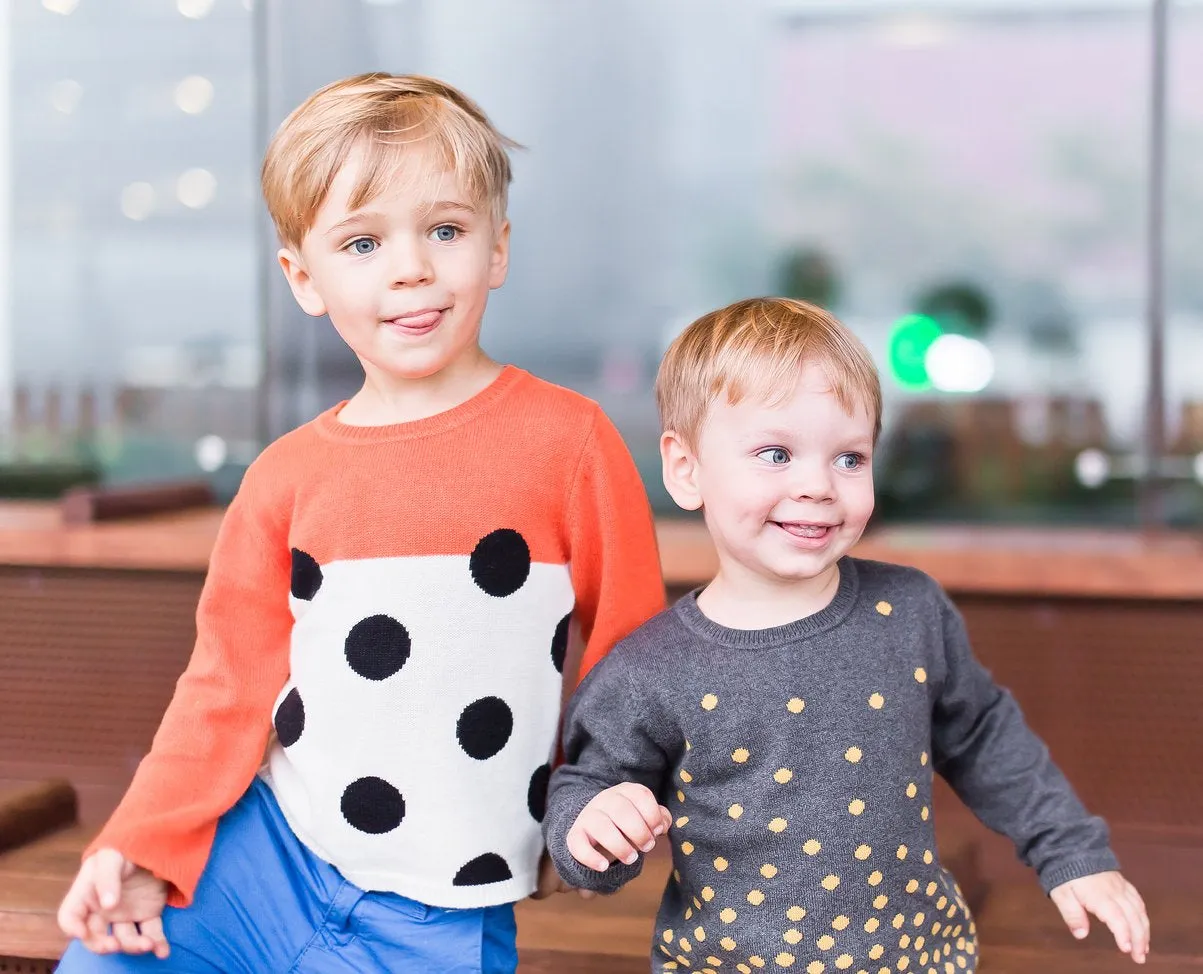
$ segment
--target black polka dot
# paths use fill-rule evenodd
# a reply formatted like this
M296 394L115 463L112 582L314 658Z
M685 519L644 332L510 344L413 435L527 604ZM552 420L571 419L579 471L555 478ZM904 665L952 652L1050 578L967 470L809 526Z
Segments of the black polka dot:
M538 822L542 822L545 816L549 782L551 774L551 767L546 764L537 769L531 777L528 789L528 807L533 818Z
M280 744L284 747L288 747L296 743L303 733L305 722L305 711L303 702L298 690L295 686L281 702L275 714L274 725Z
M504 858L494 853L487 853L470 861L459 870L453 881L453 886L472 886L485 885L505 881L512 878L512 873Z
M409 633L401 623L387 615L374 615L361 620L351 630L345 640L345 653L348 663L354 672L368 680L379 681L392 676L402 668L410 656L411 646Z
M406 808L403 796L392 784L378 777L363 777L349 784L342 795L341 806L342 814L349 824L359 831L371 834L383 834L391 831L399 826L405 815Z
M499 529L488 534L478 542L470 558L470 572L477 585L488 594L497 597L504 597L512 594L520 589L529 575L531 564L530 549L522 535L511 529Z
M568 646L569 628L572 613L568 613L557 625L552 639L551 654L553 663L557 671L562 674L564 669L565 660Z
M459 744L468 755L478 760L485 760L494 756L502 750L512 734L514 723L512 711L504 701L496 697L486 697L476 701L465 708L458 719L456 731Z
M313 557L297 548L292 548L291 553L292 557L291 576L291 593L296 599L308 601L312 600L319 590L323 581L323 576L321 568Z

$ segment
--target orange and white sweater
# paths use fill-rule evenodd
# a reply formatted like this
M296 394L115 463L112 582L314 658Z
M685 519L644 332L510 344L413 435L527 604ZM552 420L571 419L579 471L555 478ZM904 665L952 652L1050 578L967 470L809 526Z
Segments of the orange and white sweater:
M396 426L354 427L339 423L337 406L269 446L249 469L220 529L198 611L196 647L156 737L127 794L91 848L112 847L171 884L173 905L190 903L219 820L261 771L300 841L356 884L444 907L469 908L515 901L535 890L547 784L554 755L562 697L617 641L663 607L664 595L649 505L628 450L597 404L509 365L485 391L443 414ZM570 637L584 640L579 672L563 673Z

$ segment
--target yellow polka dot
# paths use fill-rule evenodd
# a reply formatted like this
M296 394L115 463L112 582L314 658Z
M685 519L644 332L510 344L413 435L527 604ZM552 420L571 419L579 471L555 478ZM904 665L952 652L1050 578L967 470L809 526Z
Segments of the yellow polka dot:
M843 915L839 915L832 922L832 927L837 931L843 931L849 926L850 922L849 918Z
M869 705L872 709L879 710L883 708L885 701L884 696L880 693L873 693L869 699Z
M679 941L679 945L682 950L686 952L692 952L692 946L689 941L685 938L681 938Z
M667 971L674 971L678 970L678 964L674 961L669 961L664 963L664 969Z
M943 926L937 921L933 926L932 931L932 935L935 936L939 933Z
M715 894L714 889L706 885L701 892L702 899L708 902L713 901Z
M796 958L791 954L783 952L776 956L775 961L780 967L785 968L791 967L795 962Z
M922 926L926 915L922 912L920 912L915 915L913 922L914 926L918 927Z
M829 935L825 934L817 939L816 944L819 949L825 951L829 950L834 946L835 942L834 938Z
M722 960L718 958L713 956L708 956L706 962L711 965L716 967L721 966Z
M861 844L854 852L854 857L860 861L864 861L868 859L872 852L871 847L865 844Z
M737 763L746 763L750 756L750 752L744 748L737 748L732 754L732 760Z
M914 894L918 890L919 884L917 880L911 879L907 884L905 888L907 893Z
M903 934L899 941L899 947L906 950L910 945L911 939L909 935Z
M685 957L679 954L676 959L680 964L688 968L692 965L689 960Z
M692 898L693 905L695 909L699 910L702 908L702 904L696 896Z
M762 968L766 965L764 959L757 955L749 956L749 962L753 967Z
M755 906L761 905L764 901L765 895L762 891L754 889L748 893L746 898L749 903Z
M692 918L694 912L692 907L687 908L684 914L684 919L688 920Z
M807 915L807 911L805 909L795 905L790 907L786 912L787 918L792 922L799 922Z
M892 605L888 602L883 600L878 602L875 608L878 613L884 616L889 616L892 611Z
M933 853L929 850L925 850L923 855L923 859L924 863L930 865L933 861Z
M706 935L703 927L700 926L694 929L694 934L696 941L700 942L704 942L706 938Z
M728 861L722 857L717 857L713 863L715 869L721 872L725 871L729 865Z
M916 937L914 944L914 949L918 950L922 950L924 946L925 942L925 937L920 935Z
M921 818L923 821L927 821L930 815L930 811L928 807L924 806L921 810Z
M737 918L737 914L735 910L729 907L724 909L720 912L720 919L725 923L731 923Z
M838 956L835 962L835 967L840 970L845 970L852 966L853 960L852 956L845 954Z
M863 800L859 799L855 799L849 804L848 809L849 813L855 816L861 815L865 809L865 804Z
M872 887L878 886L883 880L883 874L879 871L875 870L868 878L868 884Z
M907 856L909 851L906 845L902 843L898 848L896 855L899 860L905 860Z
M684 855L691 855L694 851L694 845L690 842L687 841L680 844L680 849Z
M706 694L701 701L701 706L704 710L711 711L717 707L718 703L718 697L713 694Z
M687 770L682 769L679 773L680 780L686 783L691 783L693 779L691 774Z
M926 670L922 667L918 667L914 672L914 677L917 682L921 684L926 682L927 676Z
M720 940L720 946L725 950L730 951L734 951L737 946L736 942L730 937L725 937Z
M830 892L835 890L839 886L841 881L839 877L832 874L825 877L821 882L821 886Z
M762 876L767 879L771 879L778 874L778 870L773 864L764 864L760 870Z
M947 903L947 897L941 896L937 901L936 906L938 910L942 910L946 907Z
M896 929L900 929L905 921L905 916L901 913L897 913L891 922L891 925Z
M774 780L780 784L785 784L792 780L793 774L791 770L784 768L780 768L774 775Z
M904 956L898 960L896 966L899 971L905 971L909 966L910 960L908 956Z
M778 817L773 819L768 825L768 829L776 833L780 833L786 829L788 825L787 821L783 818Z
M863 753L860 748L853 746L848 749L844 755L846 760L851 763L859 763L863 756Z
M783 935L783 939L792 946L796 946L803 938L803 934L795 928L789 928Z
M873 960L877 960L883 955L885 950L884 946L877 944L871 948L868 954L869 958Z
M682 790L678 790L676 794L679 802L684 803L686 799L685 795Z
M810 963L807 968L807 974L822 974L825 970L825 965L823 962L815 960Z
M664 931L662 936L665 943L671 943L674 939L674 933L672 929L668 929Z
M880 921L876 918L871 918L865 922L864 927L865 932L871 934L875 932L880 926Z
M889 903L889 897L883 894L875 898L873 904L874 908L879 910L884 908Z
M816 839L810 839L803 845L802 849L807 855L814 856L821 850L822 846Z
M688 816L681 816L676 820L675 825L677 828L681 828L688 824L689 820Z
M742 815L744 811L743 807L737 803L730 806L728 810L728 815L733 819L739 819Z
M676 882L680 885L681 879L680 872L674 868L673 873L673 877Z
M928 884L925 891L926 895L930 898L935 893L938 887L934 881Z
M805 703L802 699L795 697L788 701L786 706L789 711L795 714L801 713L805 707Z
M912 782L907 786L906 793L907 797L912 799L916 797L917 793L917 788L916 783Z
M693 749L691 743L687 738L684 743L686 751Z
M751 974L751 968L745 964L741 963L737 965L737 970L742 974Z
M921 755L921 765L926 766L928 762L928 754L925 750Z

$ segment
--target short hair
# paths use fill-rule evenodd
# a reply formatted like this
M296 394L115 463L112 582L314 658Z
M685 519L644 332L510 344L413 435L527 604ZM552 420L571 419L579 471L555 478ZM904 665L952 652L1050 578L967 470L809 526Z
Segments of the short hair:
M488 205L497 228L504 222L512 173L507 150L521 147L498 131L479 106L456 88L436 79L415 75L394 75L376 72L346 78L319 89L289 114L276 131L266 151L261 173L262 193L282 243L298 247L312 225L333 180L351 152L361 144L365 149L365 165L349 201L352 208L360 207L383 191L394 177L404 155L416 147L434 150L441 163L463 179L474 203Z
M839 404L850 413L861 405L874 420L874 443L881 430L882 395L878 372L866 347L849 329L828 312L805 301L774 297L746 299L702 316L687 327L671 344L661 363L654 388L663 431L672 431L694 449L711 404L723 393L732 405L750 395L763 394L771 400L790 394L805 364L815 364L824 370Z

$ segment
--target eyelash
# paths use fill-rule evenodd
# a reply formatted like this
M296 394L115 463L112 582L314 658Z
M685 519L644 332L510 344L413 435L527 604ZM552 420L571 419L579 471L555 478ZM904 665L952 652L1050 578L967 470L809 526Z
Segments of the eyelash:
M789 451L781 447L769 447L755 453L757 457L763 458L765 454L784 454L787 461L780 463L775 463L771 460L766 460L769 465L778 466L784 466L790 457ZM856 462L855 466L841 468L847 471L853 471L861 469L866 464L866 458L863 454L852 452L844 453L837 457L837 462L844 457L854 458Z

